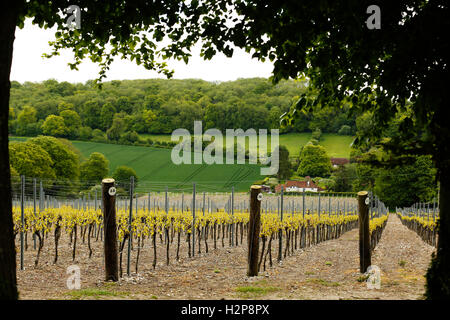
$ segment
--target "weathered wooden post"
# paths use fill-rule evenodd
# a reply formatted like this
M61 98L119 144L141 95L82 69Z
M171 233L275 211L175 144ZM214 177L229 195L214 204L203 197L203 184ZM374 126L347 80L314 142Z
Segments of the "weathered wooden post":
M127 275L130 276L131 259L132 241L133 237L132 232L133 212L133 205L134 185L134 176L130 176L130 198L129 208L128 229L128 245L127 266Z
M321 205L321 195L319 191L318 196L318 215L320 219Z
M195 255L195 207L196 203L195 202L196 189L196 185L197 184L193 183L193 191L192 210L192 214L193 218L192 223L192 233L192 257L196 256Z
M278 251L278 256L277 261L280 262L281 262L282 258L282 249L283 233L283 229L281 229L277 232L279 232L279 236L278 238L279 242ZM282 186L281 185L280 204L280 219L281 223L283 220L283 211L284 207L283 198L284 187Z
M302 214L304 220L305 212L305 188L303 188L302 193Z
M235 226L234 219L234 187L233 185L232 189L230 201L230 206L231 212L230 210L232 222L231 225L231 246L233 246L234 242L234 235L235 229L234 231Z
M37 196L37 182L36 178L33 178L33 213L36 218L37 214L37 208L36 204ZM36 236L34 232L33 234L33 245L35 251L36 249Z
M359 221L359 241L360 263L360 273L366 273L367 269L371 264L370 239L369 234L369 210L368 206L369 202L368 193L367 191L359 191L358 194Z
M115 188L115 180L110 178L102 179L102 198L104 222L104 246L105 268L105 280L118 281L118 257L117 234L115 200L116 189Z
M23 231L25 223L24 217L24 213L25 207L24 209L25 193L25 177L23 174L21 177L21 221L20 242L20 270L24 270L24 233Z
M249 229L248 234L248 267L247 276L258 276L258 262L259 244L260 222L260 210L261 198L257 196L261 193L261 186L253 185L252 187L251 185L250 204Z

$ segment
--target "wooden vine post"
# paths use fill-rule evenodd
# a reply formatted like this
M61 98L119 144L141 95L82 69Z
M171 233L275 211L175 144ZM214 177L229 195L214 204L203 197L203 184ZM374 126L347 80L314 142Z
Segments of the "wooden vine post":
M360 273L366 273L367 269L371 264L370 237L369 230L369 213L368 200L369 200L367 191L359 191L358 194L359 221L359 241L360 263Z
M260 214L261 198L258 198L258 196L261 192L261 186L255 185L251 186L250 201L250 214L249 219L248 242L248 267L247 276L258 276L258 261L259 245L260 223Z
M118 256L117 233L116 218L115 199L116 197L115 180L111 178L102 179L102 196L103 210L104 232L104 246L105 268L105 280L118 281L119 278L118 273Z

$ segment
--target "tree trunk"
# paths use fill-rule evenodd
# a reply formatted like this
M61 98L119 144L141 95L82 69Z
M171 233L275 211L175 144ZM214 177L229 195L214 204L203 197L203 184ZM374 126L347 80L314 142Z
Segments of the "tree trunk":
M62 220L61 216L59 216L57 221L54 233L55 241L55 253L54 264L56 264L58 259L58 244L61 234L61 230L60 221Z
M176 260L179 261L179 257L180 243L180 235L181 231L179 230L178 229L177 236L177 247L176 256Z
M209 224L210 223L206 222L206 226L204 228L204 236L205 248L205 252L208 253L208 242L207 244L208 236L208 230Z
M265 256L265 250L266 240L266 236L262 236L262 248L260 258L258 265L258 270L259 272L261 268L261 264L263 260L263 259Z
M89 258L91 258L93 252L91 246L91 241L90 241L92 230L92 224L89 224L88 229L88 244L89 254Z
M122 263L123 251L125 243L128 238L128 234L126 234L123 239L121 245L120 243L119 254L119 277L122 277L123 272Z
M217 224L218 223L214 222L214 229L213 233L214 237L214 249L217 249Z
M0 300L18 299L16 275L16 256L14 240L12 214L11 187L8 142L8 126L9 110L10 82L9 78L11 69L13 46L16 25L18 13L18 2L14 1L2 1L0 4L0 43L1 47L0 54Z
M156 268L157 260L156 239L156 229L154 226L152 238L153 248L153 261L152 266L154 270Z
M191 258L191 242L190 237L191 239L191 233L189 233L187 234L188 250L188 257Z
M169 265L170 261L169 252L170 242L171 242L169 238L170 234L169 233L169 227L166 227L165 230L166 237L167 241L166 246L166 264Z
M73 229L74 231L74 238L73 247L72 258L73 260L71 261L75 261L76 251L77 235L77 225L75 224ZM42 236L42 241L43 243L44 236Z
M264 256L264 264L263 262L264 271L266 271L266 259L269 252L271 252L271 245L273 237L273 234L271 234L270 237L268 244L267 250Z
M139 235L138 240L138 246L136 260L135 271L137 275L138 273L138 266L140 253L141 245L141 238Z
M35 267L37 267L39 260L40 255L43 245L43 236L41 236L39 232L37 232L35 233L39 240L38 250L35 261Z
M440 179L439 214L438 229L438 239L436 255L433 254L432 262L430 267L427 272L426 277L427 281L426 286L426 294L427 299L439 300L442 299L448 300L450 298L450 225L450 166L448 163L443 169L441 166Z

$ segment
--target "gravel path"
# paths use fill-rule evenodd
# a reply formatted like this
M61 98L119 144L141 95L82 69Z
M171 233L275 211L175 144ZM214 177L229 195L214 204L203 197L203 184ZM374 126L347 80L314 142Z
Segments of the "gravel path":
M156 270L152 269L152 251L147 245L141 252L139 273L122 279L116 284L103 282L102 276L104 272L102 266L101 241L94 243L94 254L91 259L87 259L86 244L80 247L79 261L74 262L81 268L82 291L71 291L66 288L66 267L73 264L67 241L61 245L61 255L57 266L52 264L52 238L48 239L38 268L33 268L34 252L29 249L25 257L26 270L22 271L18 270L18 284L21 299L71 299L75 298L88 299L420 299L423 294L425 281L424 276L434 248L426 244L414 233L406 228L395 215L391 215L381 239L372 256L372 264L381 268L381 288L369 290L364 281L360 283L358 243L358 229L346 233L339 239L327 241L304 250L298 250L279 264L276 261L276 247L273 248L274 265L258 276L250 279L246 277L246 245L233 248L219 246L215 251L210 243L210 253L190 258L186 257L186 248L182 247L180 262L172 260L170 265L166 267L164 249L160 244L158 251L159 260Z
M378 266L381 270L381 289L368 289L366 283L357 281L361 276L359 270L358 230L355 229L343 235L340 239L329 241L308 249L294 258L285 261L285 265L279 267L285 276L276 280L280 282L288 280L294 288L289 297L295 299L420 299L424 293L425 275L434 248L425 243L413 232L402 225L398 217L391 214L381 239L372 255L372 265Z

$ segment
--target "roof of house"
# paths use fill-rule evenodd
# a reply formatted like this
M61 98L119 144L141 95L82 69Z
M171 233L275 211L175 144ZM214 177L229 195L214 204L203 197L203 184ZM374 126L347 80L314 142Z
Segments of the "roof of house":
M349 159L345 158L330 158L332 165L344 165L350 162Z
M323 190L313 182L309 176L307 176L305 181L289 180L284 184L280 184L275 187L275 191L278 192L282 191L281 190L281 186L283 186L284 190L285 190L290 187L305 188L316 188L320 191L321 190Z

